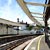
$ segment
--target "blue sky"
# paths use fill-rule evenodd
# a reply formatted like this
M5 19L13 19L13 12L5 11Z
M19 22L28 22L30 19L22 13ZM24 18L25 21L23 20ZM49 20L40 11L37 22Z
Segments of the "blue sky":
M29 23L33 23L23 11L16 1L17 0L0 0L0 18L2 18L16 22L18 17L19 18L21 22L23 20L25 23L27 21ZM43 13L43 7L39 7L28 5L27 6L31 13L32 12L38 12ZM27 2L32 2L43 3L46 1L44 0L23 0ZM37 14L37 16L38 16L38 15Z

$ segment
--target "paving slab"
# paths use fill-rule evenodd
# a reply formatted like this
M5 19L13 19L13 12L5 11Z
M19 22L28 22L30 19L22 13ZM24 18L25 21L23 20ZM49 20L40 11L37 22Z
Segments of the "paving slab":
M35 38L29 43L31 44L27 44L29 45L23 50L37 50L38 40L39 40L41 36L39 36Z
M39 48L40 46L39 50L50 50L50 49L48 45L45 41L45 37L44 36L41 40L40 44ZM49 42L49 44L50 44L50 43Z
M46 42L45 41L45 36L43 35L39 37L32 41L30 42L32 42L29 46L28 48L28 46L23 50L50 50L50 49ZM50 40L50 35L49 38ZM50 43L49 42L49 44L50 44Z

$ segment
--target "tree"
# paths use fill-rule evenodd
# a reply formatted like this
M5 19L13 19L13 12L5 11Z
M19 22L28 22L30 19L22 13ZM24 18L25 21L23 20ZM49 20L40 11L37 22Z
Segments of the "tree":
M33 26L29 26L28 25L27 30L32 30Z
M45 27L40 25L36 25L37 28L38 26L38 29L45 28Z

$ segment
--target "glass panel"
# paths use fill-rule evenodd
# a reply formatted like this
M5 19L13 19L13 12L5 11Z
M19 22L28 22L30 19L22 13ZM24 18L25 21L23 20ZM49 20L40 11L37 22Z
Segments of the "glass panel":
M27 6L30 12L37 12L38 14L38 12L43 14L44 7L40 6L36 6L28 5Z
M45 0L23 0L26 2L32 2L41 3L45 4Z
M42 19L38 18L35 17L35 19L39 22L44 26L44 21Z
M43 15L33 14L32 15L32 16L39 17L43 17Z

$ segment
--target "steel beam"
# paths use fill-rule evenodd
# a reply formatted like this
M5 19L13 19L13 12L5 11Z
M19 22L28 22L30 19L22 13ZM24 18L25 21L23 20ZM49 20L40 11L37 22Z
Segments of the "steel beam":
M43 20L43 17L35 16L33 17L38 18L42 18Z
M50 7L50 4L46 4L36 3L30 2L26 2L24 3L36 6L41 6L46 7Z
M31 12L31 14L36 14L45 16L45 14L38 13L34 12Z
M37 24L41 25L31 14L28 9L24 1L22 0L17 0L18 4L20 5L23 10L31 20Z

